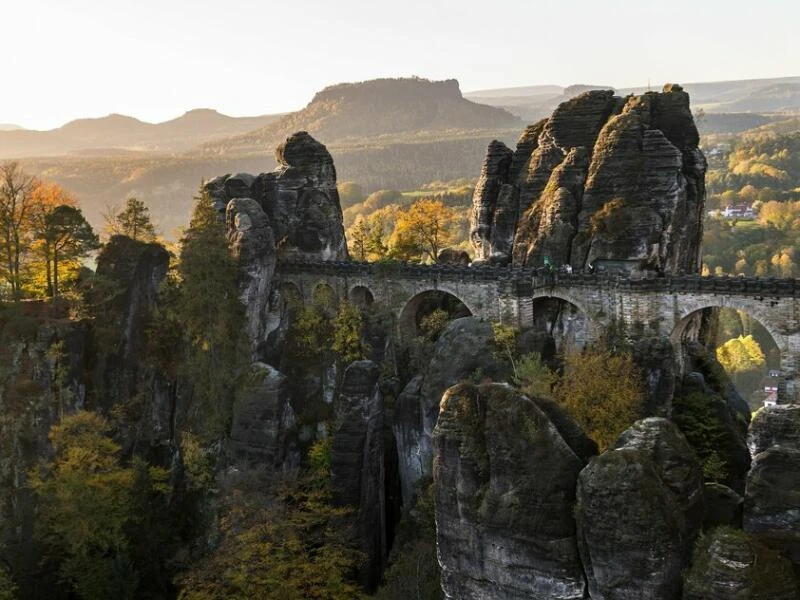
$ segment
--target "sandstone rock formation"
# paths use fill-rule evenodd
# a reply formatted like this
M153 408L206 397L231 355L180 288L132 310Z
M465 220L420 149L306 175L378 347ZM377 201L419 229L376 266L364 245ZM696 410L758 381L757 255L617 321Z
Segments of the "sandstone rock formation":
M728 528L717 528L700 542L694 556L694 564L686 576L683 600L749 600L753 599L796 600L799 592L792 572L791 563L749 539L743 532Z
M797 429L800 424L800 405L766 407L758 412L749 429L748 442L753 458L746 484L743 522L745 530L767 545L785 552L796 564L800 563L800 436Z
M367 590L373 590L380 581L387 555L383 434L383 421L384 417L383 398L378 386L379 366L371 361L356 361L348 366L345 372L336 408L336 421L333 433L333 444L331 456L331 469L334 503L340 506L347 506L355 509L356 533L360 546L366 557L365 565L358 571L361 582Z
M437 341L427 369L423 375L411 380L399 397L392 427L398 446L398 457L404 504L411 507L416 484L424 476L429 474L432 455L431 437L438 417L440 401L445 390L468 377L478 369L487 375L500 375L503 368L490 350L493 337L492 325L473 317L464 317L450 322Z
M297 466L297 455L290 452L295 425L295 417L290 400L287 378L277 370L263 363L256 363L252 366L254 383L238 395L234 409L230 437L231 446L236 455L244 459L272 466Z
M575 523L572 514L576 479L584 463L573 451L547 416L534 402L504 384L460 384L448 390L442 399L438 421L433 437L434 453L433 473L436 504L437 543L442 575L442 586L446 599L463 600L528 598L577 599L584 598L585 582L577 552Z
M142 414L147 416L142 428L146 438L154 442L164 442L169 439L171 427L172 401L168 385L163 374L143 364L142 359L147 338L147 324L156 304L159 287L166 275L169 263L169 254L160 244L137 241L124 236L112 236L98 256L96 275L97 281L92 291L93 301L102 307L94 323L95 334L101 347L95 359L92 371L92 388L98 406L109 408L113 405L126 402L140 392L145 392L146 406L142 407Z
M662 93L649 92L639 97L618 98L610 91L589 91L561 104L548 119L527 128L513 152L499 142L491 143L473 200L471 239L478 260L539 267L547 256L554 265L569 264L576 269L605 265L634 270L643 268L661 272L694 272L698 269L704 197L705 159L698 147L699 137L689 107L689 98L679 85L666 85Z
M302 130L290 136L275 150L279 167L274 171L255 176L243 173L214 178L205 184L205 188L222 212L231 200L238 198L254 199L266 215L281 256L319 260L344 260L348 257L336 180L336 172L332 158L326 147Z
M276 263L279 258L318 260L344 260L348 258L341 210L336 183L336 172L331 155L324 146L305 132L300 131L291 136L275 150L279 166L275 171L255 176L245 173L216 177L205 184L204 191L211 197L216 209L225 219L228 238L232 252L239 262L240 289L247 316L247 332L253 348L253 360L260 361L275 359L275 348L282 333L279 329L282 320L280 291L271 286Z
M693 453L674 424L665 419L651 418L636 423L620 437L615 447L592 460L579 476L577 490L576 518L580 553L591 598L670 600L680 598L682 571L688 562L695 533L702 519L703 490L700 470Z
M226 213L226 225L229 245L232 254L238 262L239 286L242 301L246 310L246 326L248 336L256 356L259 344L265 343L268 332L271 284L276 262L275 241L274 234L266 215L257 202L250 198L236 197L227 204Z

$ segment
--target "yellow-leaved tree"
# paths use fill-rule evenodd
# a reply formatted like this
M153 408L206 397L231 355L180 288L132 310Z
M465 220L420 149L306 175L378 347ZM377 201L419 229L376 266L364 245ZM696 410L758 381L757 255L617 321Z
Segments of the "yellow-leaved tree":
M408 208L398 212L395 227L390 239L390 251L392 256L404 261L437 262L439 251L451 244L454 238L453 226L456 216L455 211L439 200L423 198L417 201Z
M80 412L65 418L51 429L49 435L55 454L29 473L29 481L39 500L37 533L61 558L61 575L72 587L77 596L85 600L103 600L109 598L134 598L139 584L139 576L133 558L130 530L142 515L137 509L137 494L166 493L166 470L148 466L142 461L134 461L133 466L124 466L120 459L121 447L111 437L111 426L105 418L93 412Z
M601 349L587 349L582 352L571 352L566 355L563 375L555 390L556 397L582 428L597 443L601 452L611 446L622 432L643 415L644 403L644 393L642 376L630 353L616 353Z

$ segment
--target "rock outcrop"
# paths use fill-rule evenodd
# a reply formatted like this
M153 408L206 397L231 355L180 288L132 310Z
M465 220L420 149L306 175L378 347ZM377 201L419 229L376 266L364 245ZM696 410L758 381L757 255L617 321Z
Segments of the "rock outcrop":
M796 564L800 564L800 435L797 430L800 425L800 406L795 405L779 406L764 408L756 414L749 428L748 441L753 459L746 481L743 523L745 530L767 545L785 552Z
M253 355L257 356L259 345L265 344L268 334L271 286L276 260L275 236L266 215L257 201L250 198L236 197L226 205L226 226L229 245L232 254L238 263L239 287L246 312L246 325L248 337L253 347Z
M618 98L610 91L589 91L561 104L550 118L527 128L513 152L499 142L491 143L473 200L471 238L478 260L506 263L512 261L515 266L542 266L546 256L553 265L570 264L575 270L591 266L630 270L646 269L662 272L696 272L699 264L706 161L698 147L699 138L689 106L689 96L678 85L667 85L661 93L650 92L638 97Z
M591 598L612 598L616 600L671 600L680 598L682 582L681 573L688 563L693 540L702 519L703 492L700 468L690 447L675 426L668 419L652 418L636 423L621 436L614 448L593 459L579 475L577 490L576 518L580 553Z
M334 504L355 508L356 535L361 549L366 557L365 563L359 570L359 579L367 590L374 590L381 578L387 555L383 434L384 415L383 398L378 386L379 366L371 361L356 361L347 367L337 401L331 460L331 469Z
M298 462L298 455L294 446L295 415L291 404L287 378L277 370L263 363L255 363L252 367L252 383L237 396L234 408L230 438L231 448L237 456L247 461L256 462L274 467L289 466L296 466Z
M433 437L434 453L433 473L435 494L438 554L442 571L442 587L447 599L468 600L527 598L584 599L585 582L576 547L576 530L572 512L576 480L585 463L576 455L544 412L533 402L506 384L460 384L448 390L442 399L438 421Z
M450 322L438 338L428 366L424 374L411 380L399 396L392 427L398 446L398 456L404 506L412 506L415 487L420 479L429 474L432 457L431 437L439 414L439 404L445 390L478 371L499 379L504 368L489 349L494 338L491 325L474 317L464 317Z
M141 407L143 437L154 443L167 442L171 435L173 400L165 375L155 368L144 364L143 356L147 342L147 327L157 300L159 286L166 276L169 263L169 254L160 244L146 243L123 236L112 236L98 256L95 284L91 293L96 309L93 330L98 351L94 359L90 390L91 401L104 409L127 402L141 392L146 404Z
M348 257L340 204L336 183L336 170L331 156L326 147L302 130L290 136L276 149L276 159L279 165L275 171L254 176L246 173L217 177L206 183L204 188L211 196L221 213L230 201L239 198L248 198L256 201L267 217L267 221L272 230L280 256L318 260L344 260Z
M753 599L794 600L798 599L798 589L792 573L791 563L749 539L743 532L728 528L718 528L698 543L691 570L686 575L683 600L749 600Z
M348 258L341 208L336 183L336 172L332 157L325 146L303 131L291 135L276 149L277 170L255 176L245 172L217 177L205 183L204 190L211 198L218 212L224 216L230 247L239 264L239 282L242 301L246 307L247 331L252 347L252 356L255 361L275 360L278 354L274 351L284 332L279 329L283 318L280 290L272 288L272 279L278 258L317 260L344 260Z

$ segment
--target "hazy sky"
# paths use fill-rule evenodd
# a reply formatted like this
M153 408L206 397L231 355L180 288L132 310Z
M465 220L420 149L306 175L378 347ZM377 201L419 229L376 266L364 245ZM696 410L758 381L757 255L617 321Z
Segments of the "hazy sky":
M620 86L657 85L667 81L688 82L800 75L800 2L793 0L391 0L3 0L0 54L5 61L0 87L0 123L13 123L32 128L53 128L75 118L123 112L151 122L170 119L193 107L211 107L234 116L299 110L321 87L338 82L413 75L436 79L457 77L463 91L524 85L589 83Z

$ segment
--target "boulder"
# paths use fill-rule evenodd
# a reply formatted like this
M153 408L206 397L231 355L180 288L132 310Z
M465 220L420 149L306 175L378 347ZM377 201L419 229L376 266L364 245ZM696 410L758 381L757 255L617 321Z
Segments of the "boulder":
M688 544L692 543L703 522L705 515L703 472L694 452L676 425L665 418L651 417L636 422L621 435L615 444L614 449L628 448L646 451L658 473L660 479L672 495L675 504L681 512L684 520L684 531Z
M576 530L572 512L576 479L584 463L572 450L546 415L535 403L505 384L459 384L444 393L433 438L434 454L433 468L438 554L442 572L442 587L446 598L462 600L527 598L574 599L584 598L585 582L576 547Z
M744 535L739 532L720 529L710 534L710 540L702 545L695 557L695 564L687 576L683 600L751 600L753 590L753 569L756 557L754 551Z
M437 256L437 263L442 264L460 265L465 266L470 264L470 258L468 253L464 250L460 250L456 248L445 248L440 250Z
M681 594L681 574L688 561L686 528L682 510L676 503L674 494L664 483L649 451L626 447L606 452L595 458L581 472L578 480L575 513L577 523L579 549L591 597L618 600L678 600Z
M366 557L365 563L359 568L359 578L365 589L372 592L380 581L387 555L383 435L384 412L383 400L378 384L380 367L371 361L357 361L350 364L345 371L339 395L336 404L336 417L333 433L333 444L331 454L331 473L334 505L355 508L355 529L360 548Z
M297 456L294 439L296 422L291 403L291 397L286 376L265 363L255 363L252 367L252 383L237 395L233 413L230 441L233 452L241 459L275 467L288 466L296 466Z
M693 543L704 519L704 504L702 471L693 451L675 424L665 418L651 417L636 422L619 437L613 449L591 460L579 477L575 512L579 534L579 546L592 598L669 600L680 598L681 572L689 562Z

